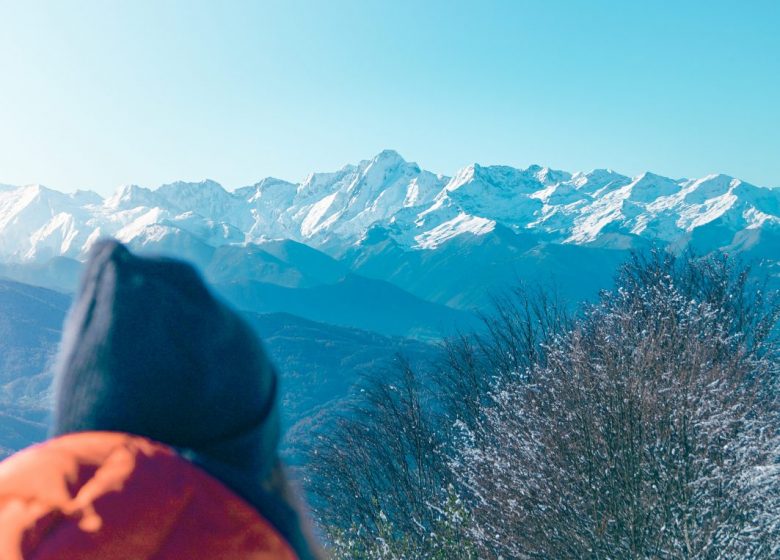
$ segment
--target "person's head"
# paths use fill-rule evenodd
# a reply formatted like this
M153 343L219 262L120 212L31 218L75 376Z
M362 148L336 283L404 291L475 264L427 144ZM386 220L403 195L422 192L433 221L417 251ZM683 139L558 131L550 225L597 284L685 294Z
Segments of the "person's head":
M53 430L55 435L86 430L120 431L145 436L175 447L215 456L220 460L269 472L275 461L279 430L276 409L276 374L255 334L240 316L212 295L197 272L190 265L173 259L136 257L115 240L100 241L92 250L77 298L66 322L60 354L55 373L55 408Z

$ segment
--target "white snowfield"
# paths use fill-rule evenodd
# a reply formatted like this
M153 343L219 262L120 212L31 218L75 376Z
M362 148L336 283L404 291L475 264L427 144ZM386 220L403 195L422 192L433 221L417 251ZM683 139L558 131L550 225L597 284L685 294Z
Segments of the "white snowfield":
M431 250L460 235L484 236L500 225L520 233L534 233L553 243L588 244L625 249L638 237L673 243L686 239L705 226L748 239L750 230L780 225L780 189L761 188L724 175L675 180L649 173L632 178L604 169L572 174L537 166L521 169L504 166L469 165L450 178L426 171L389 149L372 158L331 173L312 173L300 184L269 178L229 193L214 181L168 184L153 190L133 185L124 186L106 200L94 192L63 193L37 185L0 187L0 259L7 262L42 262L58 255L83 260L93 242L104 236L114 236L139 248L147 247L184 254L227 244L240 245L289 238L336 254L365 239L370 227L383 227L398 244L411 250Z

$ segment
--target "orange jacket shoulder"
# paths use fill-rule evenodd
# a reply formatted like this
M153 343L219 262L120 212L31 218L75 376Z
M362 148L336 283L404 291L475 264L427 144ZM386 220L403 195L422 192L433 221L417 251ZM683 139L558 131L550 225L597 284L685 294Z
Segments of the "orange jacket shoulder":
M110 432L85 432L61 437L27 449L0 463L0 559L20 560L34 556L38 560L153 559L157 560L200 559L296 560L294 553L272 525L243 500L219 482L178 455L169 448L140 437Z

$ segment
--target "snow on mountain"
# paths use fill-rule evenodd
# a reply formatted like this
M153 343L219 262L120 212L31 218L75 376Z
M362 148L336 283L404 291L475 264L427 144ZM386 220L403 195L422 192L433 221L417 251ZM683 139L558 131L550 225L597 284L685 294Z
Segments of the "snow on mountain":
M534 233L550 243L626 248L644 239L679 244L694 239L708 245L743 246L750 230L780 225L780 191L754 186L724 175L711 175L698 179L671 179L648 172L632 179L607 169L572 174L534 165L525 169L474 164L459 170L452 178L426 171L389 149L372 158L330 173L312 173L298 184L270 178L229 193L214 181L170 183L153 190L134 185L123 186L105 200L91 191L65 194L36 185L0 188L0 260L7 262L43 262L58 255L83 260L91 244L102 236L112 235L138 248L206 258L214 248L289 239L338 255L356 244L388 236L406 250L434 250L456 237L489 235L499 225L519 233Z
M481 235L491 231L495 228L496 222L492 220L470 215L464 213L460 213L454 218L416 236L417 247L424 249L435 249L439 245L453 238L465 233L469 233L475 235Z
M610 169L595 169L588 173L577 172L571 178L570 183L578 190L584 193L596 196L623 186L631 182L630 178L615 172Z
M104 207L113 211L130 210L138 208L148 208L158 206L162 203L162 199L151 190L137 185L121 185L113 195L105 201Z
M485 167L475 164L461 171L445 188L440 197L452 200L452 205L461 209L471 215L492 219L510 225L527 224L541 209L543 203L531 195L547 186L547 173L541 173L542 169L534 166L521 170L505 166L495 166Z
M238 200L246 201L251 216L252 224L247 233L248 238L259 240L269 239L267 235L271 231L283 238L296 238L294 231L287 231L285 226L282 222L282 217L292 206L299 185L273 178L267 178L252 186L240 188L233 193Z
M86 242L89 235L81 224L88 220L89 210L85 210L95 199L90 194L79 192L70 195L61 193L39 185L30 185L21 187L4 189L0 193L0 255L17 260L38 261L61 255L76 255Z
M417 164L407 162L396 152L387 149L371 160L362 161L356 166L346 166L336 173L313 173L299 186L293 204L285 219L290 229L294 229L299 236L299 240L306 240L317 245L327 245L332 237L343 239L358 239L373 223L391 221L400 210L410 207L422 207L432 202L445 185L446 178L421 170Z
M219 183L209 180L196 183L178 182L161 186L154 193L166 202L168 207L175 208L178 212L205 217L215 223L222 223L227 224L242 231L247 231L253 224L251 209L246 202L230 194Z

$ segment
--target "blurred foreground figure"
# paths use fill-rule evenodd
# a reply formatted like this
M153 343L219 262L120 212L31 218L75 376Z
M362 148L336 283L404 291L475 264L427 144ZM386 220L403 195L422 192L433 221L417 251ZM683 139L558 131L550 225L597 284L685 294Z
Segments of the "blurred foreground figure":
M239 316L213 297L192 267L174 260L138 258L116 241L104 241L94 247L80 290L66 323L55 378L54 439L20 452L0 465L0 558L6 560L29 559L205 559L290 560L316 557L277 457L279 425L276 401L277 376L254 333Z

